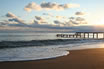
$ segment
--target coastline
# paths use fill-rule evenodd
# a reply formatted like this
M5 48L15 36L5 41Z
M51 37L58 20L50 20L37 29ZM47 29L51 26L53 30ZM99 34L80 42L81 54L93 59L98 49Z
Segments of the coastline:
M46 59L42 60L28 61L24 61L8 62L0 62L0 68L3 69L104 69L104 48L98 48L94 49L90 49L76 50L71 50L69 55L56 58Z

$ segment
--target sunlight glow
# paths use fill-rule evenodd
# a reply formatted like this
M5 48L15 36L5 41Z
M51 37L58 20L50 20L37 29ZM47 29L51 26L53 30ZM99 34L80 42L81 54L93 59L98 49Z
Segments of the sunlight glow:
M104 18L102 19L98 22L95 23L95 25L104 25Z

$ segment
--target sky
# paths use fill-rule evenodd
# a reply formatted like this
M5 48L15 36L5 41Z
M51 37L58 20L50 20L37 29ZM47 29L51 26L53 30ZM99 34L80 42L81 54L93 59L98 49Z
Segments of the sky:
M22 31L34 31L32 30L39 31L81 31L83 28L88 31L89 27L91 27L91 29L95 28L91 26L101 26L96 28L102 28L104 24L104 5L104 0L0 0L0 31Z

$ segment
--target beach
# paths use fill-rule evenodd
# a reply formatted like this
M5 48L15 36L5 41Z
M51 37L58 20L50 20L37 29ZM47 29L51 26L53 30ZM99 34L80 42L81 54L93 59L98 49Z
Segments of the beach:
M104 69L104 6L104 0L44 0L46 1L40 0L0 0L0 51L0 69Z
M19 62L21 61L13 62L0 62L0 69L104 69L104 48L95 48L97 49L93 49L77 50L71 50L69 55L56 58L43 60L29 61L25 61Z

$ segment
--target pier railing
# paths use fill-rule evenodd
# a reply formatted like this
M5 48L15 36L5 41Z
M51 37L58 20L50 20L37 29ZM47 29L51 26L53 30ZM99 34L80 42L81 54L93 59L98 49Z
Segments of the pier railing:
M104 32L77 32L74 34L59 34L55 35L58 37L65 38L76 38L89 39L104 39ZM98 36L100 35L98 34L102 34L102 38ZM91 35L89 34L92 34L92 37L90 37Z

